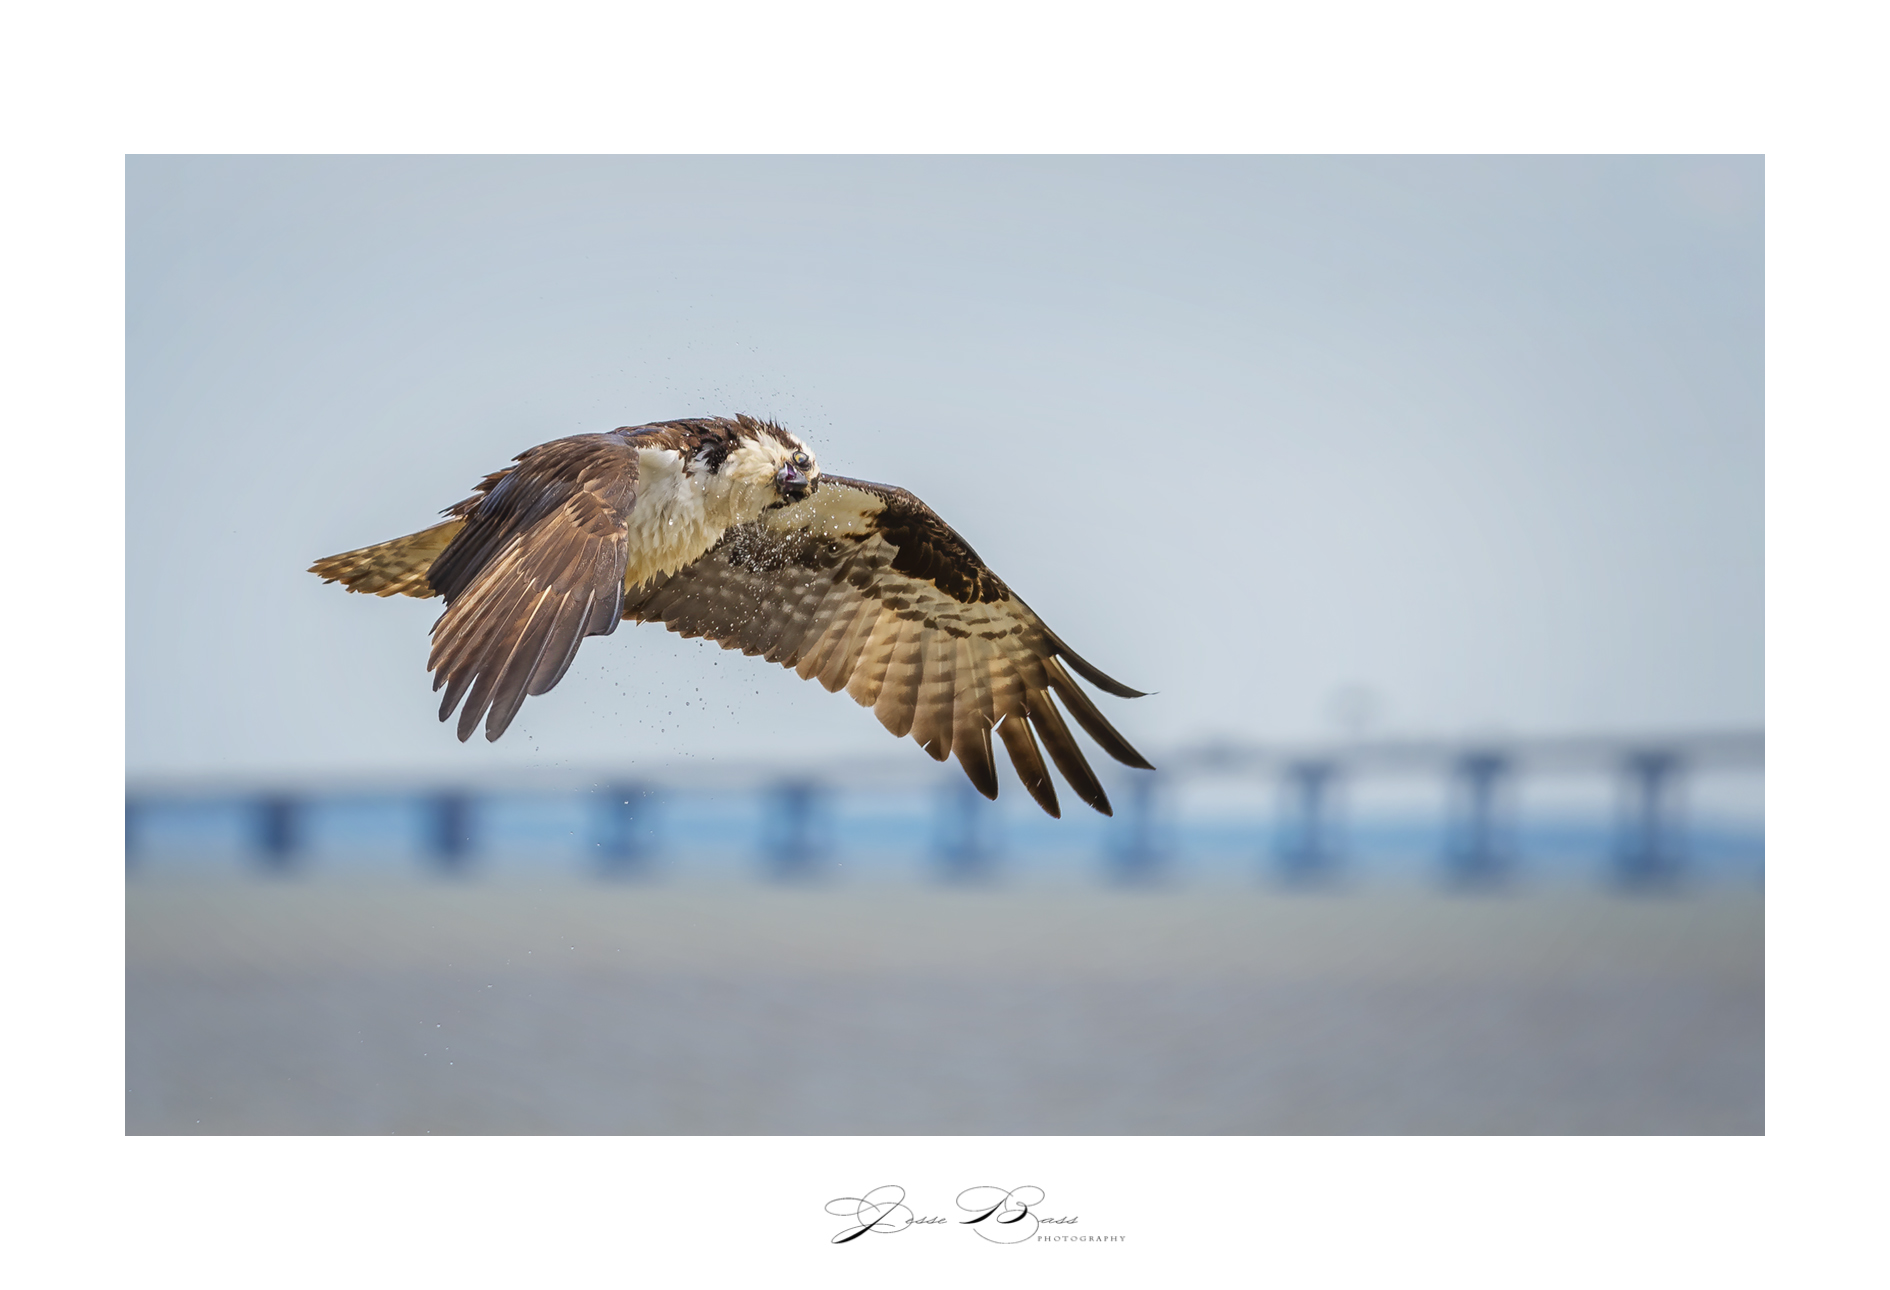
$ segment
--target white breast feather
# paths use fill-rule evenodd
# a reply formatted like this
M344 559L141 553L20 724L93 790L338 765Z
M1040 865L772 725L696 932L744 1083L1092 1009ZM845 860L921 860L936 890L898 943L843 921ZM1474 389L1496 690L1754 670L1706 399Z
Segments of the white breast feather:
M753 521L776 499L773 480L776 465L765 452L739 451L730 454L721 472L712 474L702 461L686 472L681 452L664 448L639 448L637 499L627 522L628 545L625 586L630 589L659 574L674 573L706 553L731 525Z

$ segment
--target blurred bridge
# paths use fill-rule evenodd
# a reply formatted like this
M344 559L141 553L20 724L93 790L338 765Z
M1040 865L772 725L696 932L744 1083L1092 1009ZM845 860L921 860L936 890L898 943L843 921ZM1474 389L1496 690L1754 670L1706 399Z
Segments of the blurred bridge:
M1511 880L1524 860L1516 843L1515 796L1520 781L1579 775L1613 780L1615 807L1607 858L1610 879L1625 890L1657 890L1678 883L1688 872L1684 786L1702 770L1763 771L1763 732L1738 731L1646 736L1583 736L1472 741L1386 740L1286 746L1218 742L1171 749L1154 773L1120 771L1110 785L1116 812L1100 846L1103 873L1119 883L1157 883L1170 872L1175 849L1164 825L1173 797L1191 786L1213 781L1271 785L1279 803L1254 858L1284 884L1329 885L1346 867L1342 803L1348 786L1381 777L1426 778L1448 786L1448 816L1435 860L1439 876L1454 887L1490 887ZM495 802L562 798L579 791L575 776L532 773L485 783L365 782L135 785L127 794L127 854L132 863L146 850L150 822L177 809L219 810L247 820L247 851L267 870L291 870L309 856L313 820L339 803L393 803L419 815L415 849L441 872L465 872L486 847L485 826ZM813 877L836 848L833 803L838 796L909 791L931 773L931 851L947 880L976 881L994 874L1003 848L997 836L997 810L948 767L892 758L798 767L714 765L713 789L751 798L756 824L750 844L767 875L782 881ZM583 779L589 853L605 874L642 873L677 843L658 825L663 806L703 791L704 769L694 767Z
M1426 772L1448 776L1453 791L1443 868L1448 881L1465 886L1489 885L1507 879L1515 865L1512 797L1519 777L1605 772L1617 778L1618 806L1613 855L1615 881L1632 888L1656 888L1677 881L1684 869L1683 783L1689 773L1710 768L1764 770L1763 731L1720 731L1652 737L1590 735L1461 742L1429 740L1355 741L1315 748L1282 748L1229 744L1202 745L1176 751L1170 773L1179 777L1275 775L1287 800L1276 835L1275 854L1283 879L1301 883L1331 880L1340 860L1333 824L1338 789L1344 782L1373 774ZM1128 872L1159 866L1161 858L1143 830L1120 859ZM1156 791L1151 783L1142 790L1144 799ZM1136 804L1148 816L1147 802Z

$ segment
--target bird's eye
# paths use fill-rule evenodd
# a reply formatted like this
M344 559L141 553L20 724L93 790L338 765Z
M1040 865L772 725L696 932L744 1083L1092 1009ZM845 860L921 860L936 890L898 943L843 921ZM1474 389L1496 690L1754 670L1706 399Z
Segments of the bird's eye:
M810 467L811 461L805 452L796 452L792 458L793 465L798 469L805 470Z

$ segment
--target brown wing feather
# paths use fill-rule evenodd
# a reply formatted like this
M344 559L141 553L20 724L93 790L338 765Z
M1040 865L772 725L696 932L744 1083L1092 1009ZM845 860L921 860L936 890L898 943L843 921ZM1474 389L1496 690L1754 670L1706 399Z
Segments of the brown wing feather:
M970 638L962 637L955 640L957 687L955 697L952 738L954 751L962 768L975 786L988 798L995 799L999 790L991 741L993 703L988 674L979 653L970 643Z
M836 609L822 639L803 656L797 671L802 679L817 679L831 693L845 685L858 649L866 643L872 623L878 621L879 605L862 597L853 596Z
M875 714L891 734L900 739L912 733L917 712L924 665L924 644L919 628L909 621L897 620L897 635L874 708Z
M1060 818L1060 808L1053 782L1044 763L1029 721L1025 718L1012 716L1003 720L996 728L1004 743L1022 783L1042 809L1054 818Z
M998 793L992 735L996 730L1028 792L1049 815L1061 814L1039 742L1082 800L1105 814L1112 812L1106 795L1051 697L1054 693L1103 749L1130 766L1149 764L1103 717L1062 664L1112 694L1138 696L1072 653L937 514L905 490L828 476L814 497L735 529L697 563L632 590L622 606L625 618L653 622L779 663L833 691L843 688L899 738L909 734L939 761L955 754L971 782L990 798Z
M480 495L455 508L464 525L433 562L427 578L448 600L448 608L435 625L429 667L435 674L434 689L446 689L439 716L445 721L464 697L456 733L467 740L485 717L487 740L496 740L515 717L526 696L546 693L564 676L585 636L610 634L620 620L627 551L626 521L636 499L637 452L616 432L557 440L522 453L515 468L487 479Z

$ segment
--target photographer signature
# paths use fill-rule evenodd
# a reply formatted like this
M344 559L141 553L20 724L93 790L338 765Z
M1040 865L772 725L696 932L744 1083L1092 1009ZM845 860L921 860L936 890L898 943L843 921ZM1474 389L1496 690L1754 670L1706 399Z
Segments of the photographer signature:
M843 1197L827 1202L826 1213L855 1220L854 1225L839 1232L832 1239L832 1244L846 1243L869 1233L890 1234L901 1232L914 1225L944 1223L943 1218L917 1218L905 1203L905 1190L901 1187L889 1185L872 1189L862 1197Z
M1076 1224L1077 1217L1044 1217L1033 1211L1044 1202L1045 1192L1039 1187L1027 1186L1008 1189L992 1186L966 1188L957 1195L958 1210L972 1215L956 1224L972 1227L975 1234L991 1243L1018 1244L1036 1237L1040 1224ZM894 1184L874 1188L863 1195L837 1198L826 1203L826 1213L851 1220L849 1225L831 1237L831 1244L848 1243L864 1236L897 1234L914 1226L943 1225L950 1220L936 1216L918 1217L907 1203L905 1189Z
M1044 1193L1040 1187L1028 1186L1008 1190L996 1187L986 1186L966 1189L957 1196L958 1207L975 1215L963 1221L964 1225L975 1225L976 1234L993 1243L1015 1244L1028 1240L1036 1234L1040 1220L1031 1211L1031 1207L1043 1203Z

